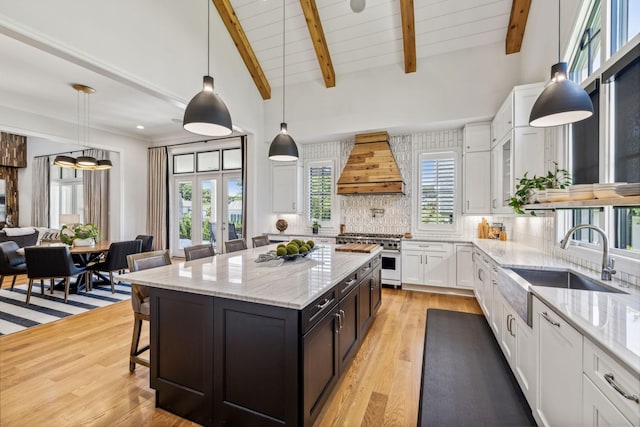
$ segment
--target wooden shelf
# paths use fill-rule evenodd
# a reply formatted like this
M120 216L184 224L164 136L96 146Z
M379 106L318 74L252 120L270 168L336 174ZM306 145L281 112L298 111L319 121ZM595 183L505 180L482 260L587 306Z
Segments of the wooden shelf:
M563 209L588 208L592 207L615 206L640 206L640 196L627 196L629 197L584 200L578 201L559 202L541 203L524 205L522 209L529 210L540 210Z

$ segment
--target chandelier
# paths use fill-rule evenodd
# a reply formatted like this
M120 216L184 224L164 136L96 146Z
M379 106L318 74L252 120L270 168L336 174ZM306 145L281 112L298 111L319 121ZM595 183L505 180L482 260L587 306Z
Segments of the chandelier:
M95 92L94 88L80 84L72 84L72 87L77 91L78 103L77 116L78 114L78 146L81 147L81 140L84 140L86 146L89 146L89 95ZM99 160L90 156L85 156L83 151L82 155L75 158L70 155L57 155L54 161L54 165L64 168L69 168L85 170L106 170L112 168L112 162L107 159Z

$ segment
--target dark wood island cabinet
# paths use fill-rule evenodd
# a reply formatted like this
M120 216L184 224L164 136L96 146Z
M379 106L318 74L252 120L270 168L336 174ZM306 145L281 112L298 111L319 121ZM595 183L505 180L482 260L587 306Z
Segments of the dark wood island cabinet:
M199 291L184 285L171 288L163 282L179 277L181 268L204 281L208 270L216 270L216 277L231 282L234 261L242 265L244 282L265 280L261 270L253 274L259 267L252 261L261 251L254 249L238 257L231 254L214 257L208 261L194 261L125 275L129 280L151 284L151 386L156 392L156 406L201 424L209 426L311 426L329 395L355 354L381 303L380 270L380 253L366 254L342 254L329 245L314 253L310 259L279 266L277 272L286 274L288 280L308 289L305 296L296 296L311 301L298 304L266 301L270 286L256 287L264 295L250 299L247 295L225 295L225 291L210 283L210 292ZM164 279L160 279L162 268L169 272ZM275 299L279 289L271 289Z

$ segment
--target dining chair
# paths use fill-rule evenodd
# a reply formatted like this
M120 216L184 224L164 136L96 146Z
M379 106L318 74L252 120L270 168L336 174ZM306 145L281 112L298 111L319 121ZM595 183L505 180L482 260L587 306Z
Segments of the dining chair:
M215 251L213 246L210 242L205 244L195 245L184 248L185 260L188 261L213 256L215 255Z
M92 265L89 268L92 273L104 272L109 272L109 280L112 293L115 293L115 287L113 273L115 271L121 271L128 268L127 259L127 255L139 253L141 252L142 244L142 240L129 240L131 241L114 242L110 244L105 260ZM92 290L93 286L92 279L87 284L89 290Z
M13 278L10 289L13 290L17 275L26 274L27 270L24 256L17 252L19 248L18 244L13 241L8 241L0 243L0 290L2 286L5 276L13 276Z
M88 284L90 272L84 267L79 267L75 265L68 247L66 246L57 246L41 247L31 246L24 248L27 273L29 280L26 298L26 304L29 304L34 280L40 280L41 294L44 294L44 288L43 279L50 279L50 294L54 293L54 279L59 278L64 278L64 302L66 303L68 298L70 282L70 277L85 274L85 280Z
M142 241L142 245L141 252L147 252L152 251L153 241L154 237L151 235L137 235L134 240L140 240Z
M269 245L270 243L268 235L260 235L258 236L252 237L252 241L254 249L256 247L257 247Z
M150 321L150 306L149 287L147 286L131 283L131 300L134 316L134 324L129 361L129 368L130 372L134 372L136 364L140 364L149 367L149 361L139 356L150 348L149 344L139 349L140 335L143 321ZM171 259L168 250L160 250L140 253L127 256L128 271L133 272L162 266L171 264Z
M226 241L225 244L225 252L227 253L234 252L247 249L246 243L244 239L237 239L235 240Z

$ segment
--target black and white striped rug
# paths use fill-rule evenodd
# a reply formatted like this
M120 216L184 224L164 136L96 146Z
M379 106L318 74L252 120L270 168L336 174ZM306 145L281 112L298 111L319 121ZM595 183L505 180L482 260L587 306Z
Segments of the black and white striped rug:
M40 285L37 281L33 287L30 303L25 305L27 285L15 286L13 292L6 288L0 289L0 335L5 335L24 330L31 327L47 323L97 308L107 306L117 302L130 299L131 287L129 283L120 283L116 285L116 292L112 295L110 286L94 287L91 292L82 292L78 294L69 294L68 301L64 304L64 292L55 290L53 295L49 295L48 282L45 282L45 295L40 295Z

